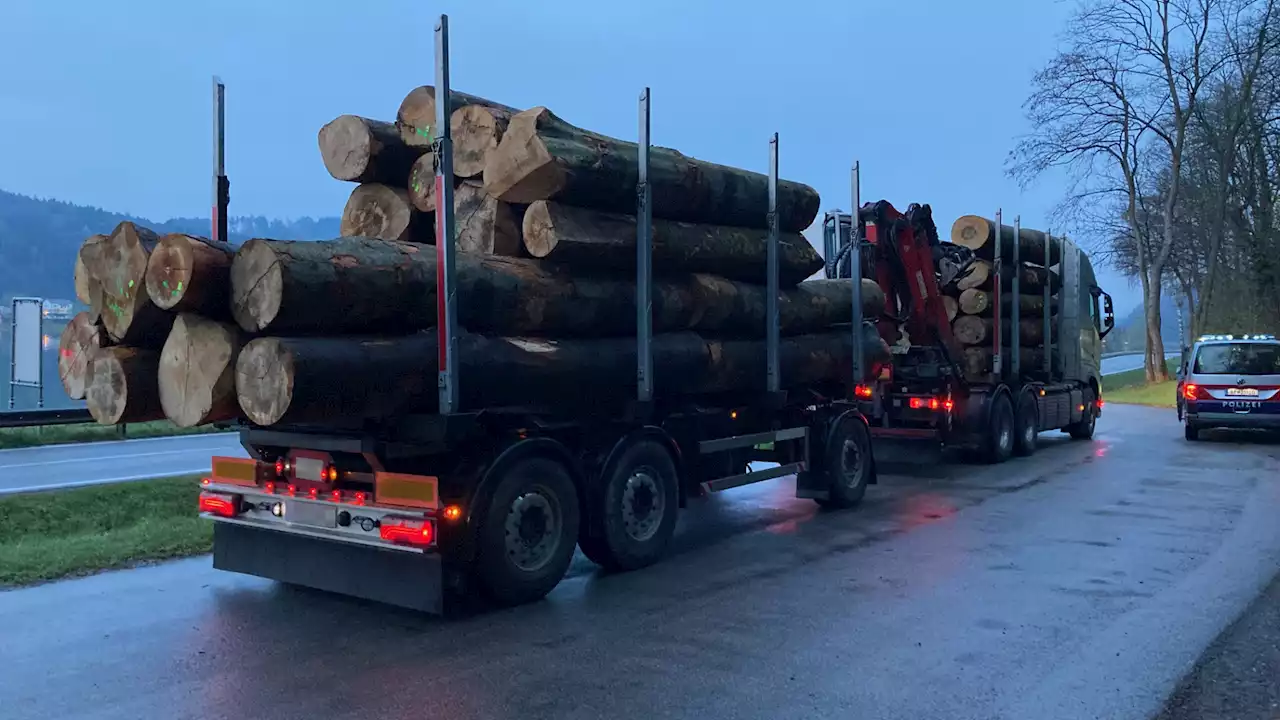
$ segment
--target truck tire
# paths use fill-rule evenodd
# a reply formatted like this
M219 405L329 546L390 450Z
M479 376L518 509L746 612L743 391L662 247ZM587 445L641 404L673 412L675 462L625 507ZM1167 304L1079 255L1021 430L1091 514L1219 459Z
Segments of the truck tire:
M1085 408L1081 420L1068 426L1066 430L1073 439L1082 440L1091 440L1094 434L1096 423L1096 404L1091 397L1086 397Z
M477 530L477 576L484 590L497 602L504 605L516 605L540 599L552 590L564 576L572 559L579 528L579 511L577 491L568 471L559 461L541 456L530 456L516 461L501 471Z
M839 418L828 436L825 452L823 469L827 480L828 498L816 500L820 506L832 509L844 509L854 507L862 501L872 474L872 452L869 433L863 420L855 415L845 414Z
M1019 398L1015 420L1015 437L1014 454L1021 456L1028 456L1034 453L1038 445L1038 433L1039 411L1035 397L1029 393L1023 393Z
M1015 443L1015 419L1012 401L1007 394L1001 393L994 398L989 417L989 422L983 455L983 459L990 464L996 464L1004 462L1012 456Z
M591 515L593 526L579 538L579 545L590 560L609 570L633 570L653 564L664 555L675 530L679 503L679 476L670 453L664 445L654 439L640 439L625 447L602 478L599 492L594 494L600 504Z

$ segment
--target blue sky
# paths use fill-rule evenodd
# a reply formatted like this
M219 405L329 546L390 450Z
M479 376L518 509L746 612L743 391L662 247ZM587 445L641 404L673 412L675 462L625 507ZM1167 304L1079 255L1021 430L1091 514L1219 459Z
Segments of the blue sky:
M1020 111L1031 74L1051 55L1070 4L1043 0L964 2L937 0L794 0L778 4L650 0L640 3L575 0L448 2L393 0L126 0L121 2L2 0L0 21L0 188L158 218L208 214L210 192L210 75L219 74L227 84L228 170L232 183L232 213L289 217L339 214L351 187L325 174L315 144L322 124L343 112L390 120L408 89L433 82L432 27L439 12L451 15L454 87L518 107L545 105L572 123L619 137L635 137L637 93L646 85L653 87L653 141L708 160L766 171L769 134L780 132L782 175L817 187L825 209L849 207L848 169L855 158L863 163L863 201L886 198L902 209L910 202L930 203L942 232L962 213L1021 215L1025 225L1042 229L1064 186L1061 177L1046 177L1025 192L1003 174L1006 153L1027 127ZM1100 280L1116 299L1119 315L1140 301L1127 281L1104 269Z

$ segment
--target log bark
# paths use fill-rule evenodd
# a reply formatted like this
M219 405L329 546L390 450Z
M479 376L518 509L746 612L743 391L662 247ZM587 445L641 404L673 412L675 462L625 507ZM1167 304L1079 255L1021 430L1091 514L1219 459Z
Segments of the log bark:
M455 229L458 250L469 253L517 257L521 255L521 219L517 208L486 193L480 183L467 181L460 184L455 191Z
M951 321L955 319L959 311L959 303L957 298L949 296L943 296L942 300L947 316L948 321Z
M993 297L989 291L972 288L960 294L959 302L961 313L977 315L993 315ZM1025 316L1041 317L1044 307L1043 294L1024 294L1019 295L1020 312ZM1006 313L1012 308L1012 293L1003 293L1002 298L1002 308ZM1050 312L1055 315L1058 311L1058 298L1050 296Z
M395 124L350 115L342 115L322 127L318 134L319 149L326 169L335 179L360 183L379 183L397 187L405 186L414 162L430 148L405 145Z
M344 338L258 338L244 347L237 364L237 392L242 410L257 425L382 421L404 413L434 411L438 397L435 334L423 334L383 339ZM635 395L635 344L633 339L552 340L464 335L460 339L459 364L461 400L464 408L554 403L558 407L617 404ZM652 341L655 393L662 398L764 389L765 354L763 341L712 341L693 333L656 334ZM839 388L848 383L852 353L849 332L787 337L780 345L781 377L786 388L827 384ZM870 342L867 357L881 363L889 354L883 342Z
M541 106L515 115L496 151L490 153L484 173L485 188L493 195L508 202L527 204L542 200L554 200L573 205L620 213L635 212L639 152L636 144L583 130L565 122ZM652 147L648 180L653 192L653 216L674 220L756 228L766 228L768 178L762 174L697 160L667 148ZM782 232L801 232L813 222L819 208L819 195L812 187L791 181L778 182L778 223Z
M489 155L496 149L504 134L514 113L506 108L471 104L453 110L451 117L451 133L454 147L453 170L455 175L462 178L472 178L482 175Z
M118 343L138 347L157 348L162 345L173 323L173 315L160 308L152 301L146 288L145 277L150 255L159 242L159 237L149 229L127 221L119 224L105 242L101 244L92 265L87 265L89 271L100 281L103 291L102 322L111 339Z
M220 319L229 317L230 271L234 250L229 244L191 235L176 233L163 236L150 256L145 276L146 290L153 302L162 309L183 312L195 312Z
M152 421L164 418L159 396L157 378L160 353L154 350L121 346L102 348L94 356L89 366L90 379L86 391L86 403L91 415L98 423L106 425Z
M403 100L398 110L396 125L402 140L407 146L426 148L430 147L438 134L434 129L436 125L436 95L434 86L425 85L413 89ZM476 105L503 110L513 115L520 111L486 99L453 90L450 95L451 113L465 106ZM451 115L450 122L452 132L456 132Z
M252 240L240 248L232 267L232 312L240 326L250 332L317 334L412 332L436 324L436 254L431 248L366 238L344 238L332 241L312 242ZM635 283L627 278L586 278L534 260L461 254L456 257L460 324L472 331L504 335L588 336L625 335L635 332ZM763 334L763 288L705 276L684 275L657 280L653 286L653 326L656 332L703 328L747 328ZM782 332L801 333L817 317L849 322L847 299L849 286L847 281L815 281L814 289L793 289L783 294ZM868 313L884 306L878 289L864 284Z
M993 319L974 315L960 315L954 322L952 328L957 341L966 345L979 345L991 342L994 323ZM1020 346L1028 347L1042 344L1044 337L1044 327L1042 319L1020 319ZM1003 331L1002 341L1012 345L1011 324L1010 318L1003 318L1001 324ZM1056 326L1051 326L1050 333L1056 338Z
M407 190L386 185L367 183L356 187L348 199L341 218L340 231L344 237L369 237L393 241L429 244L434 242L433 217L418 210L411 201Z
M189 312L179 315L161 352L157 380L160 403L165 416L177 426L188 427L234 419L240 415L235 389L235 365L243 342L239 328L227 323L220 323Z
M739 282L707 274L697 274L696 278L706 309L692 328L707 335L738 337L763 337L766 329L766 310L767 290L763 286ZM836 325L846 325L852 321L851 279L817 279L804 282L781 294L779 301L779 321L783 333L794 334L818 332ZM875 320L883 314L885 303L883 292L874 281L862 278L863 318Z
M89 376L89 367L90 361L97 351L107 346L109 341L104 330L94 319L91 312L79 312L72 318L62 332L59 343L58 371L62 385L68 397L72 399L84 399Z
M989 283L992 267L990 263L984 260L977 260L971 265L969 274L957 281L956 286L958 290L962 292L972 288L979 288L987 286Z
M530 255L586 270L635 271L637 229L635 215L602 212L546 201L531 204L524 216L523 227L524 244ZM768 230L697 224L655 219L652 228L652 263L655 271L680 271L712 273L732 279L763 284L766 280ZM795 285L822 268L824 262L808 241L798 233L787 233L780 236L779 276L782 286Z
M967 215L959 218L952 224L951 241L956 244L971 248L981 257L989 260L994 258L995 242L995 222L975 215ZM1019 236L1019 261L1044 265L1045 261L1045 232L1022 227ZM1012 251L1015 235L1013 226L1002 225L1000 229L1000 245L1005 261L1012 261ZM1055 265L1062 256L1062 244L1058 238L1051 238L1050 251Z
M101 312L103 301L101 283L89 272L86 258L96 258L101 246L107 239L106 235L96 234L90 236L86 239L77 253L74 269L74 285L77 298L83 303L90 307L91 321L96 321Z
M961 364L965 374L970 378L977 378L985 376L992 372L992 362L993 354L990 347L969 347L964 349L963 358ZM1030 373L1036 373L1043 367L1044 357L1044 350L1036 348L1022 348L1020 352L1020 360L1024 370ZM1006 348L1005 363L1008 364L1009 352Z

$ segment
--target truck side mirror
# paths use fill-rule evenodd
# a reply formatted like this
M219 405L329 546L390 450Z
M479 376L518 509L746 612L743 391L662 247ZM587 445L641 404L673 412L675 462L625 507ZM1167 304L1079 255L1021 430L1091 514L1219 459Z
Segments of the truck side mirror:
M1108 333L1114 329L1115 323L1113 305L1112 299L1109 294L1102 292L1101 295L1103 302L1103 329L1099 338L1105 338Z

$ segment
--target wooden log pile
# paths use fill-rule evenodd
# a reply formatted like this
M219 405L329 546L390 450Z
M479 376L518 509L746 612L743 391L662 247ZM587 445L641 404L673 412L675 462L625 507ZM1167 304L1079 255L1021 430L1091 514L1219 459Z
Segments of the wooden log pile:
M1000 283L1000 334L1003 352L1007 357L1012 351L1012 310L1016 302L1020 315L1018 325L1021 370L1034 376L1042 372L1045 356L1055 342L1061 278L1054 268L1063 250L1057 238L1049 238L1048 253L1053 266L1046 268L1046 233L1023 227L1018 235L1019 265L1014 267L1011 260L1015 236L1014 229L978 216L968 215L957 219L951 229L951 243L971 249L976 257L968 272L944 290L954 299L956 310L952 324L953 336L965 348L961 364L970 380L979 381L991 375L995 345L996 283ZM1049 289L1051 320L1047 339L1043 315L1046 285ZM998 248L1003 259L1003 268L997 279L993 263ZM1019 280L1019 294L1013 295L1013 280L1016 274Z
M167 418L182 427L241 419L260 425L366 425L405 413L432 412L437 399L436 263L435 90L423 86L406 96L393 123L345 114L324 126L317 137L323 166L334 178L355 184L342 215L341 238L313 242L253 239L236 248L189 235L160 235L129 222L85 242L75 267L77 292L92 309L76 317L62 338L61 375L69 395L85 398L95 419L105 424ZM619 404L634 396L637 145L573 126L542 107L523 111L457 92L452 99L456 265L462 399L468 405ZM767 176L691 158L671 149L654 147L650 171L654 214L652 312L655 390L660 398L764 390ZM808 280L824 263L801 233L817 216L819 195L807 185L782 180L779 187L781 360L784 385L846 392L852 361L850 280ZM867 318L884 314L884 296L872 281L862 281ZM887 361L888 349L867 323L865 349L871 363Z

